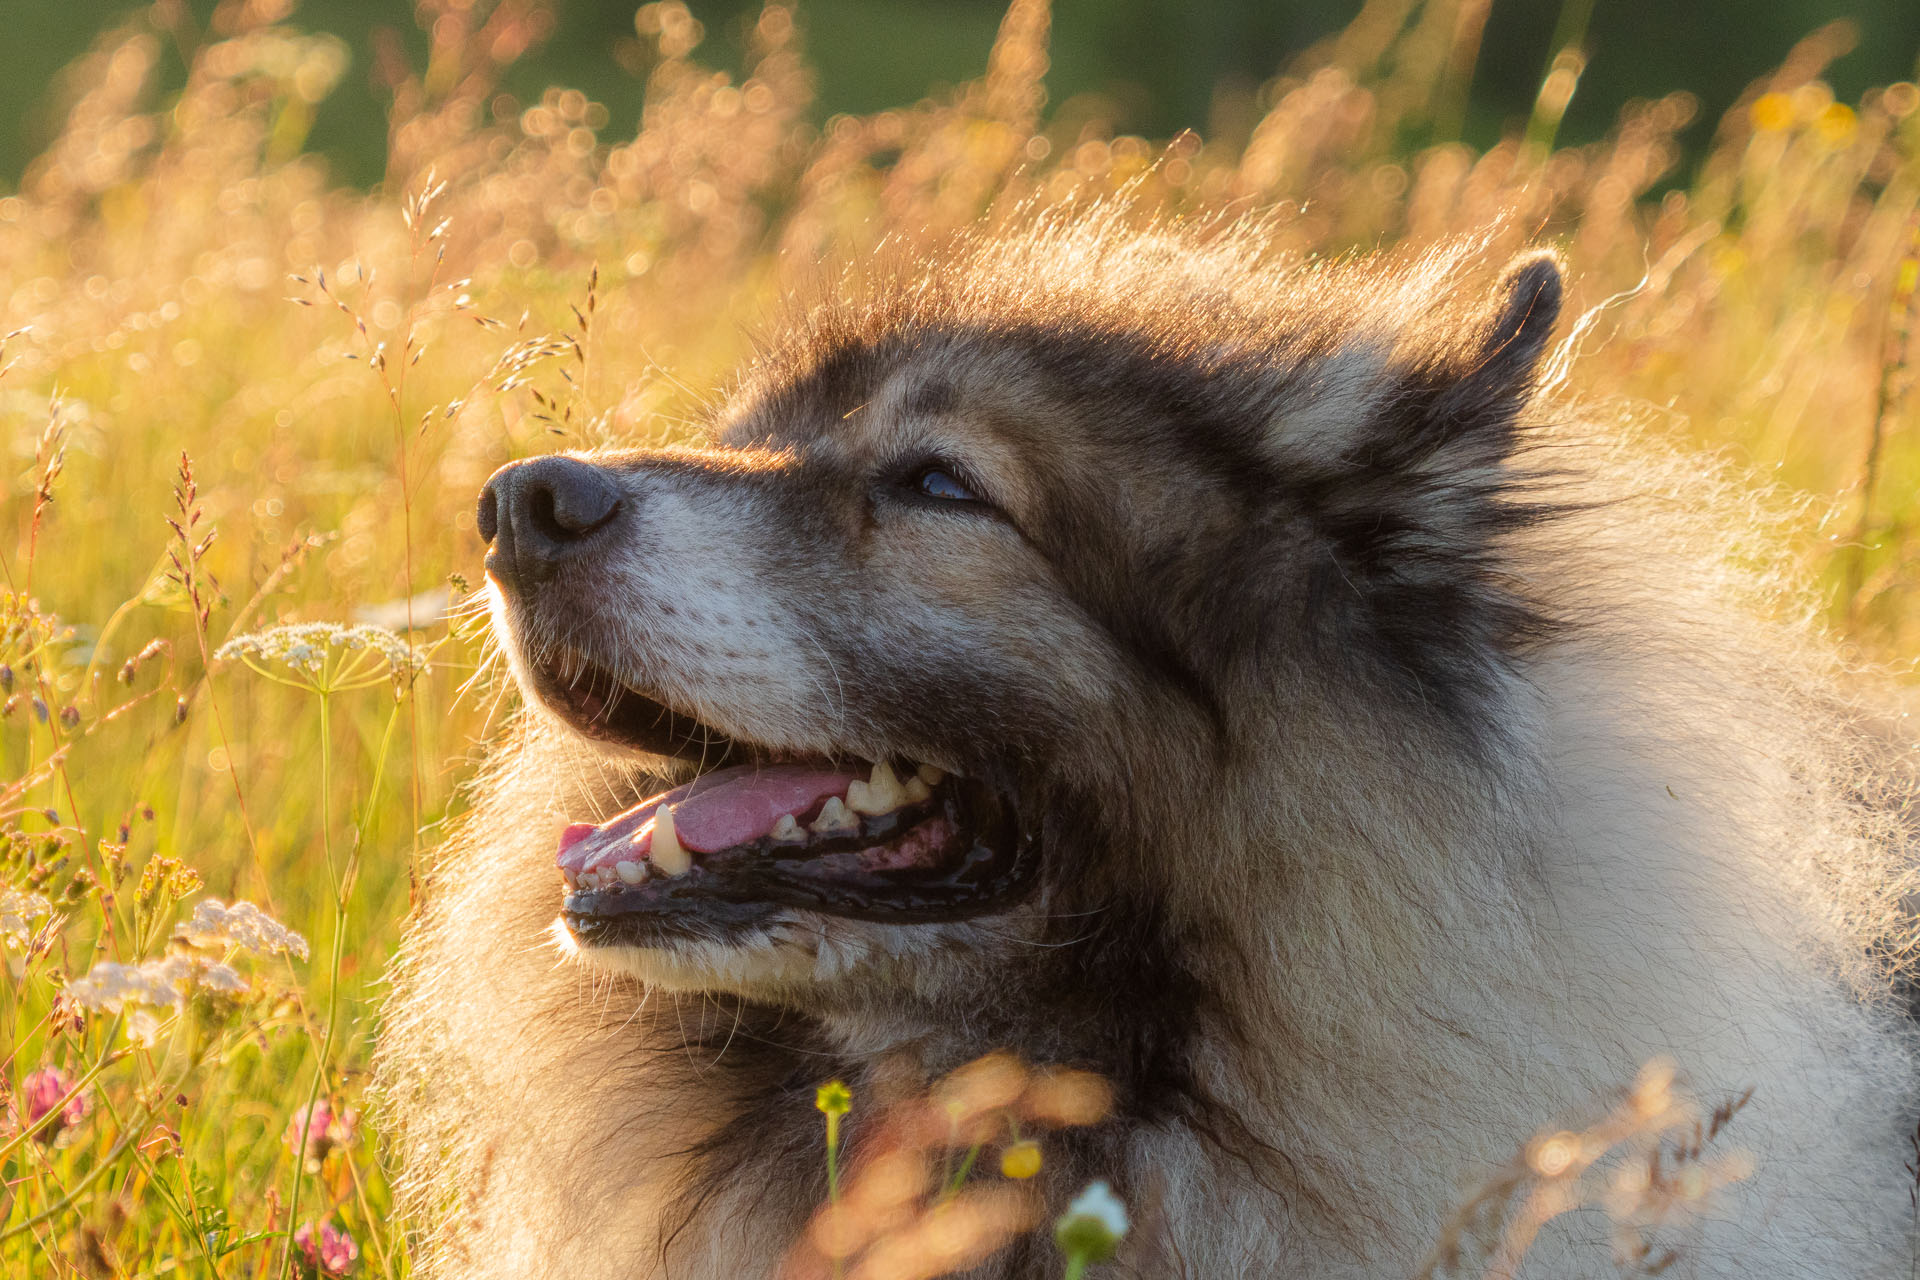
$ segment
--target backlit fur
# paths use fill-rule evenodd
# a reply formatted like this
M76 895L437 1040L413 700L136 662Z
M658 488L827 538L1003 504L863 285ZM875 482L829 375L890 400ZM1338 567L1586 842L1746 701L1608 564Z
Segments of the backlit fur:
M1669 1055L1707 1103L1754 1089L1727 1140L1753 1153L1757 1170L1681 1238L1691 1276L1860 1280L1906 1273L1913 1046L1886 957L1904 939L1903 754L1779 579L1764 538L1728 483L1540 382L1561 289L1557 266L1536 256L1494 278L1473 248L1311 267L1268 260L1258 230L1133 232L1104 215L1059 219L854 272L786 324L720 409L712 446L611 456L642 519L624 545L564 585L574 630L498 605L516 664L565 639L713 727L775 747L926 760L1007 782L1045 850L1040 888L1023 903L972 923L886 927L793 914L752 945L581 955L559 925L553 836L563 822L612 814L677 772L586 745L532 708L494 754L406 941L380 1065L429 1276L769 1276L824 1192L812 1088L840 1075L862 1099L885 1071L931 1077L995 1048L1105 1072L1119 1089L1114 1119L1053 1141L1042 1183L1056 1206L1094 1176L1109 1178L1137 1217L1116 1276L1405 1277L1466 1189L1534 1131L1586 1119L1649 1058ZM896 469L923 453L958 459L1007 517L890 505ZM1528 1275L1604 1274L1606 1225L1575 1215L1542 1236ZM982 1277L1057 1275L1052 1246L1033 1240L999 1254Z

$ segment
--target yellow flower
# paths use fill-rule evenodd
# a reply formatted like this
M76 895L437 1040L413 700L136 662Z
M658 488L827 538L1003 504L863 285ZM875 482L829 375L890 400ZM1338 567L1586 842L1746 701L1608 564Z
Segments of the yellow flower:
M1790 126L1794 118L1794 107L1791 97L1785 93L1773 92L1764 95L1754 102L1750 110L1750 118L1755 128L1764 131L1780 131Z
M1815 118L1815 128L1820 137L1830 146L1842 146L1851 139L1855 131L1856 115L1850 107L1837 102L1827 105Z
M837 1079L819 1087L816 1094L816 1108L828 1117L837 1117L849 1113L851 1104L851 1093L845 1084Z
M1042 1154L1039 1144L1032 1140L1021 1140L1008 1146L1002 1153L1000 1167L1002 1174L1009 1179L1024 1180L1035 1176L1042 1167Z

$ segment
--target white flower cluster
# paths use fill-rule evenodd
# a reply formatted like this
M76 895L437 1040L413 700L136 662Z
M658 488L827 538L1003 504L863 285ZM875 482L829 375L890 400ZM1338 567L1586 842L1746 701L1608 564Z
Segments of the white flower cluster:
M238 947L258 955L290 954L303 961L309 957L309 946L304 937L275 920L250 902L242 900L229 905L208 897L198 903L191 918L176 929L175 938L193 947L211 950Z
M68 993L82 1008L115 1013L131 1008L180 1008L195 987L219 994L240 995L249 990L245 978L230 966L190 955L175 955L130 966L106 961L96 963L87 975L69 984Z
M53 904L43 895L9 885L0 887L0 941L11 947L24 948L32 932L31 922L34 918L52 914Z
M1056 1221L1054 1229L1055 1241L1071 1260L1069 1275L1084 1275L1087 1264L1105 1262L1114 1257L1130 1226L1126 1208L1105 1180L1090 1183Z
M337 649L352 653L363 651L378 658L394 674L410 674L426 669L428 655L385 628L365 624L351 625L319 622L282 625L236 637L223 644L214 655L219 660L245 660L265 666L282 665L299 673L318 674L324 669L330 650Z
M155 1044L162 1025L154 1010L179 1011L195 991L224 996L240 997L250 990L247 978L230 965L207 953L238 949L262 956L289 954L305 960L310 951L306 940L246 900L227 905L213 898L199 901L191 918L175 930L173 954L131 965L102 961L68 986L68 994L80 1007L101 1012L126 1014L128 1037L149 1045Z

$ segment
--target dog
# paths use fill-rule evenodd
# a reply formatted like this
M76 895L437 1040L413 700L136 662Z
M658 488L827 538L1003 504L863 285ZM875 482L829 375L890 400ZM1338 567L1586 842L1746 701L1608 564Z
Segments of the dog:
M527 707L481 779L404 944L378 1066L430 1275L769 1277L826 1194L813 1089L837 1076L859 1097L903 1061L928 1080L993 1050L1101 1074L1115 1098L1105 1121L1049 1136L1037 1192L1055 1211L1091 1178L1107 1178L1135 1217L1112 1275L1384 1278L1412 1274L1470 1190L1535 1131L1574 1126L1647 1062L1668 1057L1702 1102L1750 1097L1724 1136L1753 1162L1674 1237L1692 1275L1862 1279L1906 1268L1915 1041L1899 1001L1906 853L1902 752L1787 580L1728 548L1752 525L1739 482L1669 453L1563 389L1562 265L1538 251L1491 272L1483 245L1301 265L1274 261L1256 224L1198 229L1079 213L894 256L797 305L716 410L707 444L526 459L501 469L479 497L495 632ZM1591 1274L1609 1266L1606 1221L1575 1212L1540 1231L1528 1274ZM1059 1273L1051 1242L1022 1238L967 1274L1008 1279Z

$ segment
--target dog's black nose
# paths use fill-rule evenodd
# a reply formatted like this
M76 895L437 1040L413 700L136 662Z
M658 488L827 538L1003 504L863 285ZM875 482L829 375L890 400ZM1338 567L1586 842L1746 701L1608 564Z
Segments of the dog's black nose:
M508 464L490 478L479 496L477 522L482 538L494 545L486 560L488 571L508 585L527 585L542 579L561 561L583 549L618 514L623 492L612 474L597 465L562 456L549 456Z

